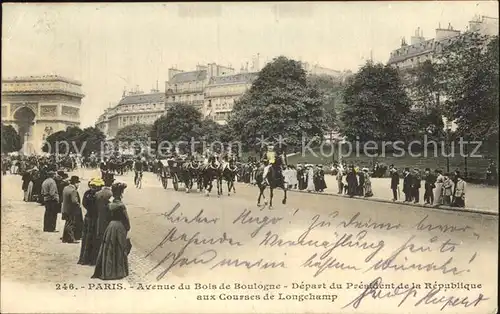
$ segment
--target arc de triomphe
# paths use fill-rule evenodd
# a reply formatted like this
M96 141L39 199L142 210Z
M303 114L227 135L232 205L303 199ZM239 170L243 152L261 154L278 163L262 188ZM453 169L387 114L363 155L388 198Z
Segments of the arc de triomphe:
M13 126L18 132L21 138L23 150L27 154L40 152L45 138L51 134L65 129L69 126L80 126L80 109L81 101L84 96L80 82L55 75L45 76L15 77L2 79L1 119L4 124Z

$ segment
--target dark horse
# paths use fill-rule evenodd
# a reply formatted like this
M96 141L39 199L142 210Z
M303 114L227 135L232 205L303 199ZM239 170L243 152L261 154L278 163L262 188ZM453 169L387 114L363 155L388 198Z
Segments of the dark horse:
M281 166L282 164L281 157L276 157L276 161L270 168L267 174L267 182L269 183L270 193L269 208L272 208L274 192L275 188L281 188L284 192L284 197L281 204L286 204L287 196L287 191L282 172ZM260 202L262 196L265 198L263 193L267 186L267 183L264 183L263 172L263 168L257 170L256 177L256 182L259 189L259 193L257 202L257 206L261 206Z
M222 195L222 190L219 183L220 171L220 165L217 164L214 157L210 157L208 165L204 165L200 167L201 174L203 182L203 188L205 191L205 195L208 197L213 187L213 181L216 179L218 196Z
M220 174L218 177L218 184L217 182L218 190L220 186L220 194L222 194L222 182L223 178L227 183L228 191L228 195L229 197L232 189L234 193L236 193L234 184L238 170L239 169L235 166L233 162L229 162L223 169L221 165L221 169Z
M202 177L200 173L200 167L197 161L188 161L183 164L182 163L181 179L182 181L185 185L186 193L190 193L189 192L193 187L194 182L196 182L198 191L201 191L202 183Z

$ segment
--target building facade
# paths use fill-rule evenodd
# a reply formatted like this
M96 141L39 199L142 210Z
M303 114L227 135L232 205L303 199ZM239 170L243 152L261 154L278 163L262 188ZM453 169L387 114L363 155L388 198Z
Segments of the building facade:
M454 29L452 25L448 23L448 27L444 28L440 26L435 30L435 38L427 39L423 37L423 32L418 28L410 39L409 45L403 37L401 43L401 47L391 52L390 57L387 64L399 69L404 80L411 80L412 78L407 71L418 66L425 61L436 61L436 59L442 53L443 49L468 32L477 32L482 35L489 36L493 36L498 35L498 18L494 18L483 16L475 16L470 22L464 33L462 33L458 30ZM457 126L454 121L449 121L443 116L443 121L446 129L456 130ZM446 99L446 95L436 95L438 103L443 103ZM420 101L413 95L412 90L408 89L408 94L416 103Z
M146 94L138 91L126 94L125 93L117 105L107 109L98 119L95 125L106 135L107 140L113 140L120 129L126 126L134 124L141 124L152 125L154 121L164 114L165 110L165 94L156 90L152 90L151 93Z
M168 74L169 78L165 85L166 109L168 109L173 103L180 103L194 106L201 111L203 110L204 102L204 91L209 82L212 77L230 75L235 73L233 68L210 63L206 66L198 65L195 71L190 71L186 72L178 69L170 68Z
M171 68L168 73L169 79L165 84L166 106L166 111L173 103L180 103L194 106L202 112L204 117L210 118L220 124L226 124L235 102L240 97L250 88L253 82L257 77L260 70L259 65L260 64L259 55L252 60L252 64L249 71L248 63L240 69L239 73L235 73L234 68L219 65L212 63L205 66L198 65L195 71L186 72L177 69ZM347 75L346 72L337 71L317 65L311 65L308 63L301 64L309 75L326 75L341 79Z
M2 79L2 95L1 105L2 123L13 126L20 135L24 153L40 153L46 137L53 133L64 130L69 126L80 126L80 111L81 101L84 96L81 82L55 75L43 76L15 77Z
M455 30L450 23L446 28L438 27L435 31L435 38L427 39L423 37L422 31L418 28L410 40L409 45L403 37L401 43L401 47L394 50L390 53L390 57L387 64L403 70L414 67L428 60L432 61L437 56L442 52L443 48L449 45L461 35L460 30ZM498 35L498 26L499 28L498 18L493 18L484 16L476 17L469 22L466 32L478 32L483 35L491 36Z
M235 102L241 96L250 88L253 82L257 77L259 73L240 73L238 74L212 77L209 81L204 92L204 103L203 112L204 116L209 118L220 124L226 124Z

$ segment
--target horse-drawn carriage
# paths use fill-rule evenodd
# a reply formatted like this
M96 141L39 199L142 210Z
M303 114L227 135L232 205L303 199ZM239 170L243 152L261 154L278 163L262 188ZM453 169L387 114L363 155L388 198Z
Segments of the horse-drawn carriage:
M168 179L171 179L174 188L177 192L179 186L180 176L181 167L182 163L181 161L169 159L170 160L160 160L161 165L159 171L160 178L163 188L167 190L168 183Z

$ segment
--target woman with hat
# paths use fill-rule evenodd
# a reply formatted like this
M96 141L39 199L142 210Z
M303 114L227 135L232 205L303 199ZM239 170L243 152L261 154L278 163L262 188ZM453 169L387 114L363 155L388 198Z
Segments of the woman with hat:
M94 178L89 183L89 189L84 194L82 200L82 205L87 211L83 222L82 239L80 255L78 262L78 264L85 265L95 265L97 257L97 252L94 248L99 245L97 238L97 222L98 214L97 216L96 194L104 185L104 181L100 178Z
M103 238L98 255L95 270L92 278L99 278L103 280L117 280L128 276L129 272L128 261L128 254L131 248L130 241L127 237L127 233L130 229L130 224L126 208L122 201L123 192L127 185L123 183L116 183L112 185L113 200L109 205L109 211L108 213L110 221L104 233Z
M372 197L373 195L371 181L370 177L369 170L368 168L363 168L362 170L364 174L364 196L367 197Z

